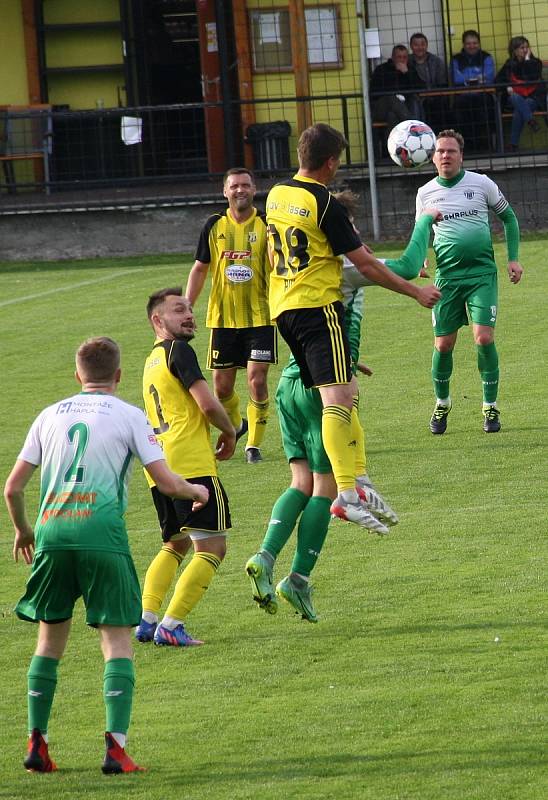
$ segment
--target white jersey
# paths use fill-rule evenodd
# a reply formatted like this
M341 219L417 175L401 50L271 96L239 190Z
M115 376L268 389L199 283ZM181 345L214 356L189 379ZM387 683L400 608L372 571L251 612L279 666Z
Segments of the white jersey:
M40 413L29 430L19 458L36 466L41 465L41 491L39 516L35 527L36 549L90 549L129 553L125 523L123 517L127 503L127 489L133 457L137 457L145 465L164 459L162 450L142 411L110 394L96 393L80 393L51 405Z
M458 279L464 277L473 277L496 271L489 220L489 209L499 216L507 209L509 204L497 185L488 176L466 171L452 179L434 178L418 190L416 201L416 219L429 207L434 207L442 213L443 219L436 224L433 244L437 263L437 277L448 279Z

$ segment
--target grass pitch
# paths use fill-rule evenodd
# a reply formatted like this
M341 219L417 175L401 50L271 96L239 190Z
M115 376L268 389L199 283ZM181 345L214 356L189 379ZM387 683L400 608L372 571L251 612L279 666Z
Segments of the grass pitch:
M29 568L11 563L12 530L3 506L0 511L3 576L0 592L1 663L7 680L0 698L2 774L0 798L142 798L314 800L542 800L548 793L544 761L546 653L545 611L547 506L546 495L547 432L546 371L548 337L544 317L546 237L526 239L520 253L526 272L521 285L511 287L504 270L504 245L498 244L501 311L496 335L501 364L501 433L488 436L481 431L481 391L470 330L460 332L451 391L454 403L446 435L433 438L427 427L433 404L430 374L432 341L429 312L410 300L374 287L367 292L363 358L374 370L373 378L360 378L370 475L402 517L388 537L380 538L334 521L314 575L319 625L308 625L283 607L271 618L254 605L243 565L261 541L272 503L289 480L274 412L266 434L263 464L245 465L242 449L219 470L231 501L234 528L227 557L209 591L187 622L192 633L207 641L204 647L179 651L136 644L137 686L127 751L150 771L142 775L105 777L98 771L103 754L102 662L95 632L86 628L80 606L60 675L50 728L51 752L61 769L53 775L28 775L22 768L26 730L26 673L35 642L35 628L16 619L11 609L21 593ZM121 343L123 356L122 397L140 406L141 367L153 339L143 310L150 291L185 281L190 259L156 258L0 266L0 300L4 413L0 473L3 483L33 418L43 406L73 392L73 354L80 341L91 335L108 334ZM127 522L139 575L159 547L156 519L140 469L133 476ZM204 294L195 309L200 328L195 344L203 364L207 343ZM279 559L276 577L285 575L293 556L291 543ZM38 482L35 477L27 494L29 509L36 505ZM282 343L279 364L284 365L287 352ZM280 369L273 369L271 395ZM240 377L242 406L247 395Z

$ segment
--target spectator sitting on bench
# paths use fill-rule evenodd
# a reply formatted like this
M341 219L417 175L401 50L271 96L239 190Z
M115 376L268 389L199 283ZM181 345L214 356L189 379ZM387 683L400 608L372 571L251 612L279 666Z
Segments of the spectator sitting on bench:
M410 39L410 48L412 52L409 56L409 66L414 67L427 89L444 88L448 86L446 63L438 56L428 51L428 40L425 34L421 32L415 32ZM421 98L421 109L419 118L430 125L435 130L450 127L448 96L435 96L431 97Z
M474 150L489 149L489 132L494 128L494 105L493 98L482 92L456 94L454 108L458 128ZM474 30L467 30L462 34L463 49L452 58L450 63L453 86L463 88L469 86L493 85L495 77L495 64L492 56L487 52L482 50L479 33Z
M513 111L511 130L510 150L518 151L520 136L523 128L526 123L534 133L538 132L540 127L533 115L535 111L546 111L546 85L542 78L543 62L532 54L528 40L523 36L515 36L509 41L508 51L510 56L496 76L496 83L509 84L504 91L504 96L502 100L503 110L506 107Z
M372 97L372 115L374 122L386 122L385 142L391 129L400 122L407 119L420 119L420 106L417 96L408 91L414 89L424 89L425 85L419 76L415 68L409 65L409 55L406 45L396 45L392 51L392 58L376 67L371 76L370 92L388 92L384 96Z

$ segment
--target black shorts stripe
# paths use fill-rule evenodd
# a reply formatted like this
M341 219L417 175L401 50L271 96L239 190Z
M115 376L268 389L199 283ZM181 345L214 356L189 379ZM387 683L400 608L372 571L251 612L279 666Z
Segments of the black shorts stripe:
M344 369L345 360L344 345L342 335L342 331L337 314L332 304L324 307L324 310L332 344L333 360L336 378L338 382L345 380L345 367Z

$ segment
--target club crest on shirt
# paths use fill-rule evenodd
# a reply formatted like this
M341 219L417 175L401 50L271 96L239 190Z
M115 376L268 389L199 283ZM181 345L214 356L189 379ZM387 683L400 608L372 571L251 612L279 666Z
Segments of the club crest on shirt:
M467 199L472 200L474 196L474 191L464 191L464 195L465 195Z

